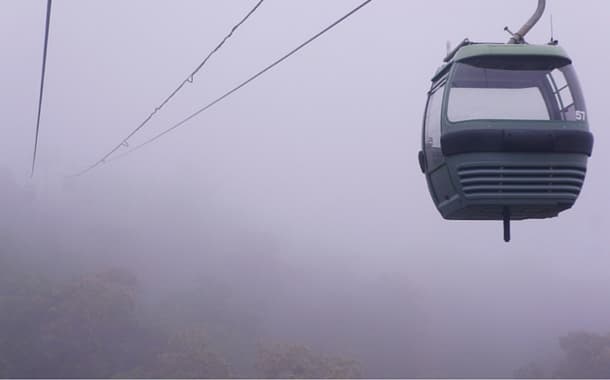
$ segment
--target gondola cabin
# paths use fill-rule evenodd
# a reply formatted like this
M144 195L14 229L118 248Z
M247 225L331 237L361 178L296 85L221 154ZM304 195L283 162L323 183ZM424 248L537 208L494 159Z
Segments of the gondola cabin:
M574 204L582 188L587 168L587 160L592 151L593 137L589 130L587 114L582 92L570 58L561 47L554 45L502 44L479 44L464 40L445 60L432 79L424 116L422 150L419 154L419 165L425 174L431 196L440 213L446 219L459 220L503 220L505 224L505 240L509 240L508 225L510 220L554 217Z

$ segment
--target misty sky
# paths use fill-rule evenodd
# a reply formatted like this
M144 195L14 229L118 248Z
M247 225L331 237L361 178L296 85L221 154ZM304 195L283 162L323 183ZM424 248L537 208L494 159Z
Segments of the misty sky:
M507 41L506 25L516 31L534 10L536 1L438 0L421 1L377 0L319 40L222 103L157 142L124 159L111 162L72 182L63 178L90 165L120 141L189 74L256 1L54 0L36 177L28 179L35 127L46 0L1 0L0 5L0 105L0 168L8 169L19 183L37 190L37 202L48 202L70 223L98 218L105 221L119 218L130 234L143 239L159 231L139 228L141 218L160 219L169 228L196 231L215 203L219 218L238 218L249 232L262 237L288 260L296 259L313 278L330 264L339 275L346 269L372 276L389 274L407 277L425 298L427 314L436 334L451 343L473 334L528 346L549 346L558 335L572 329L610 330L610 234L610 178L606 164L610 164L610 134L603 118L608 106L610 54L607 47L609 2L600 0L576 1L548 0L547 12L526 39L533 43L546 43L550 37L549 14L553 14L555 37L571 56L583 87L595 144L583 190L575 206L555 219L513 222L511 244L502 242L501 222L460 222L443 220L435 208L416 160L421 144L421 122L429 81L445 54L446 40ZM188 86L131 141L136 145L184 117L272 62L358 4L352 0L317 1L267 0ZM164 262L168 271L191 270L196 258L178 253ZM479 347L475 342L471 349L491 362L504 353L501 345ZM446 344L446 361L458 369L470 352L454 355L461 347ZM157 195L170 200L167 210L154 210ZM527 341L533 330L546 332L538 342Z

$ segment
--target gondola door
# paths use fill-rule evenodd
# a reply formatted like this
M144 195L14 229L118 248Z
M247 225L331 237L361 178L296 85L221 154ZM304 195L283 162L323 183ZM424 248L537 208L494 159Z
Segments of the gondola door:
M426 174L429 189L435 203L440 208L443 203L448 201L455 193L454 187L451 181L441 147L441 135L443 115L443 106L447 78L444 77L434 83L428 94L428 99L424 116L423 129L423 150L420 156L420 162L422 169Z

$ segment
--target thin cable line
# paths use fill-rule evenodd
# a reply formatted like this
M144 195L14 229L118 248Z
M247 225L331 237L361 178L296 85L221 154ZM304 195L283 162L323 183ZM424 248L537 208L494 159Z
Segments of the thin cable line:
M46 15L45 32L44 41L43 56L41 72L41 76L39 98L37 116L37 121L36 125L34 146L32 159L31 172L30 177L33 177L35 169L38 141L39 135L40 123L42 104L44 88L47 54L48 41L50 21L51 12L52 0L48 0L47 3Z
M212 49L199 65L165 98L159 106L155 107L153 111L132 131L117 145L91 166L83 171L83 173L92 169L103 163L115 152L122 147L128 146L128 140L147 124L153 117L157 113L188 83L192 83L195 76L200 70L209 60L225 43L244 22L260 7L264 0L259 0L256 4L238 23L234 25L230 31L213 50Z
M122 154L111 160L112 161L122 158L132 153L157 140L172 131L178 128L197 116L220 102L247 85L285 60L324 34L329 31L361 9L373 0L366 0L348 13L337 20L289 52L246 80L190 115L175 124L169 128ZM75 176L79 176L88 172L92 168L83 170Z

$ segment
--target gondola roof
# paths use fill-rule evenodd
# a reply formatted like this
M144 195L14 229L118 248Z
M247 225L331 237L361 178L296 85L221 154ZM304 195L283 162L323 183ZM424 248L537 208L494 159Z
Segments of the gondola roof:
M466 39L444 58L445 63L438 69L432 79L432 81L436 81L445 74L452 64L458 62L469 63L479 65L488 65L491 67L501 67L504 62L517 63L522 68L527 68L528 64L533 69L550 69L567 65L573 62L562 47L555 44L534 45L526 44L480 43L472 42Z

